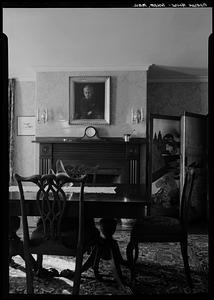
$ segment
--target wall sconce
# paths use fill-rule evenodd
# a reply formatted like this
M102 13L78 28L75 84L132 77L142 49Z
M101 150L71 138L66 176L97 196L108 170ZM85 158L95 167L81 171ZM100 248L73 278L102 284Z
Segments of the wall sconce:
M48 112L47 108L45 109L44 109L40 112L39 108L38 110L37 108L37 122L40 123L47 123L48 121Z
M131 110L131 123L134 124L142 123L144 120L144 114L142 106L140 109L135 109L135 111L132 107Z

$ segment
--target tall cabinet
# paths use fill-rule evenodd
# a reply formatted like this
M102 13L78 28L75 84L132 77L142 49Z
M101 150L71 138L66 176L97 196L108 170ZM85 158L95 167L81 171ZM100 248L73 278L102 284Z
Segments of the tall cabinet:
M206 220L208 215L208 200L207 159L207 116L185 112L180 116L172 116L152 114L149 115L147 127L148 139L148 150L147 148L148 158L147 170L148 180L147 182L150 195L150 214L155 215L160 215L177 216L179 211L179 206L185 174L186 167L193 163L197 164L195 184L194 184L192 200L190 210L190 218L192 221L201 220Z

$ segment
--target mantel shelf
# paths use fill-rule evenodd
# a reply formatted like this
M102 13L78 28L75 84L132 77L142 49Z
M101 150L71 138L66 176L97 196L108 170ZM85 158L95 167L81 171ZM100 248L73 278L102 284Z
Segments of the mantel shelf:
M129 142L125 142L123 138L119 137L102 137L98 139L93 139L87 138L89 139L84 139L76 137L37 137L36 139L31 142L38 143L44 143L48 144L49 143L53 144L60 143L66 143L64 144L71 143L102 143L107 144L111 143L115 144L119 143L120 144L122 143L127 144L131 144L135 143L139 144L143 144L146 142L146 138L131 138Z

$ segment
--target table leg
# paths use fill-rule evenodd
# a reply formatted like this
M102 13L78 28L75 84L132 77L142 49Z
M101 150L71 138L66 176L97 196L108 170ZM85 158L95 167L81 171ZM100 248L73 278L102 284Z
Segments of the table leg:
M92 250L92 251L89 257L86 261L82 267L81 272L81 273L87 270L91 267L93 266L96 256L97 249L96 245Z

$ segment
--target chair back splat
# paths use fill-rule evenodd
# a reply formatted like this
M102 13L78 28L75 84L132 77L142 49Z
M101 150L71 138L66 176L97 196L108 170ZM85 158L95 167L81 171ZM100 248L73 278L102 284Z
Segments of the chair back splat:
M23 186L22 182L32 182L38 186L38 191L36 197L37 206L42 222L44 230L44 239L49 240L60 240L61 236L61 224L64 214L66 206L67 198L65 192L62 188L65 184L72 183L78 183L82 186L80 187L79 200L79 228L80 232L84 224L84 208L83 204L84 185L87 175L77 178L72 178L63 174L56 174L35 175L30 177L22 177L17 174L15 176L19 187L20 193L21 209L23 217L23 223L27 225L26 221L25 202L25 198L24 193ZM23 233L26 234L25 238L29 239L29 235L28 231ZM24 228L28 228L25 225Z

